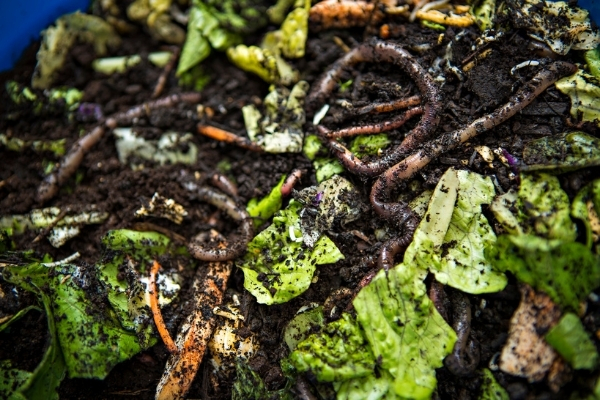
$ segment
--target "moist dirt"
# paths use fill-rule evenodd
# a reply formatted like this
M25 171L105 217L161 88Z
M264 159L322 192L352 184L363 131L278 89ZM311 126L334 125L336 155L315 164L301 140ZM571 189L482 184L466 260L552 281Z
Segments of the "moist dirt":
M73 211L94 204L111 215L104 224L86 226L79 235L57 250L45 239L33 242L38 233L28 232L14 238L18 249L31 249L59 260L79 251L81 261L92 264L101 258L100 238L110 229L133 228L141 222L174 232L187 240L209 227L230 235L236 225L209 205L194 200L176 180L183 170L205 174L220 172L237 184L240 204L267 194L280 178L297 167L306 170L296 189L316 184L311 162L301 154L272 155L252 152L195 135L193 141L199 148L198 162L194 166L166 165L134 170L118 161L114 137L108 134L88 153L77 173L46 206L70 207ZM524 68L511 75L512 66L536 56L525 33L514 29L489 46L491 55L480 59L471 54L478 30L448 28L444 34L418 25L389 23L390 40L402 44L427 70L446 50L448 42L463 32L453 47L452 64L460 65L471 56L475 64L461 79L449 73L442 88L444 108L438 133L453 131L505 103L512 92L533 76L534 68ZM262 348L249 363L271 390L281 388L286 382L278 362L289 354L282 337L284 327L299 308L314 302L325 304L327 318L332 321L351 303L348 294L355 290L363 278L377 268L377 257L382 244L376 239L375 230L387 224L367 208L361 218L331 237L346 258L336 264L319 267L313 285L302 295L283 305L267 306L259 304L243 288L243 273L236 269L230 279L228 295L239 294L250 332L256 335ZM474 150L475 146L501 147L519 158L525 142L562 132L577 122L568 119L569 99L551 87L519 115L432 162L401 192L409 196L423 189L433 189L448 167L464 168L496 178L498 186L505 191L518 184L515 173L497 159L488 163ZM258 103L269 92L267 83L233 66L222 53L214 52L204 64L212 79L201 93L205 114L199 115L196 105L181 104L171 109L159 110L134 122L134 130L144 138L155 139L168 130L194 133L199 122L217 125L237 134L245 134L241 106ZM84 91L83 101L100 104L105 115L124 110L149 100L162 69L144 61L121 74L105 76L89 68L94 56L92 47L79 45L73 49L57 83ZM34 43L14 70L1 75L0 132L24 140L67 138L67 148L95 125L66 118L64 112L48 110L40 115L12 103L3 85L8 79L29 86L38 45ZM168 355L164 346L159 344L115 367L106 380L64 379L59 390L62 399L153 398ZM416 86L400 69L389 64L362 64L344 73L343 82L352 79L355 84L343 92L336 91L330 100L332 108L322 123L330 129L382 121L381 115L348 118L340 100L359 106L418 93ZM29 149L17 153L0 147L0 214L23 214L41 206L35 200L46 163L60 161L50 153L38 154ZM480 368L487 367L506 341L510 318L521 298L513 278L502 293L469 297L474 314L472 334L480 344ZM40 360L48 340L44 313L38 311L29 313L0 336L0 359L11 359L15 367L32 371ZM309 35L306 56L294 64L310 84L344 52L336 40L351 47L368 39L363 29L326 31ZM577 385L578 375L557 394L544 383L533 384L495 370L494 375L514 399L566 399ZM480 374L457 378L444 367L436 371L439 383L435 396L440 399L476 399L482 380ZM135 219L134 212L156 192L183 205L190 215L180 226L162 218ZM230 399L233 375L212 381L206 355L188 398ZM0 316L12 314L36 301L32 296L0 280ZM146 54L162 47L140 31L124 37L123 44L115 55ZM600 173L596 168L560 175L562 186L571 196ZM173 336L187 312L186 286L178 300L162 311ZM366 205L373 180L344 173L359 189ZM583 320L588 329L595 332L600 324L600 309L592 304ZM171 73L163 95L182 92ZM390 137L396 145L404 133L417 122L411 122ZM499 234L500 229L489 212L485 212ZM594 126L582 126L588 132L599 135ZM312 124L306 123L306 133L314 133Z

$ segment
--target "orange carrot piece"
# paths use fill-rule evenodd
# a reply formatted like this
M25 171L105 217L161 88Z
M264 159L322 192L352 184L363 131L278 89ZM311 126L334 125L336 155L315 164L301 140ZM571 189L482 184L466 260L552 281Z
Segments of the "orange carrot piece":
M172 353L177 353L178 349L168 331L164 322L160 308L158 304L158 291L156 282L158 273L161 266L155 259L150 272L149 282L150 290L150 305L157 330L169 352Z

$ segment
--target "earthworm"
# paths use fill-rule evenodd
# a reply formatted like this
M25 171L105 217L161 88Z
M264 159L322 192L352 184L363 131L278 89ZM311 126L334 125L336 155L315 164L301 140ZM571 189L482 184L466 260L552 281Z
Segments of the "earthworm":
M378 266L387 272L394 267L394 260L396 255L405 250L407 246L411 243L413 236L419 221L414 212L406 204L394 203L395 207L391 211L388 206L381 216L387 215L388 211L390 216L401 217L396 221L402 228L402 235L392 238L385 242L381 249L378 260Z
M399 161L404 155L413 150L423 141L434 132L439 122L441 106L441 95L436 83L433 79L406 50L395 44L373 40L355 48L334 63L328 71L313 85L313 89L307 97L307 105L312 109L323 103L327 97L331 93L345 68L361 62L387 62L399 66L415 81L422 95L423 111L423 116L417 126L410 131L400 145L387 155L371 162L364 162L358 159L342 145L332 140L326 141L330 148L334 150L341 163L353 173L371 176L375 176L381 173Z
M451 354L445 358L444 363L451 373L457 376L466 376L472 374L476 369L479 363L480 358L479 345L476 340L470 339L471 323L471 306L468 297L463 293L458 291L454 291L452 297L452 326L457 335L457 340Z
M321 125L317 126L319 136L323 138L334 139L365 134L372 134L384 132L396 129L405 124L412 116L423 114L423 107L415 107L408 110L402 114L388 121L368 125L358 126L336 130L337 131L330 131Z
M200 94L191 92L172 95L136 106L125 112L115 113L103 121L90 132L80 139L72 146L67 154L63 157L57 170L46 177L39 186L37 192L37 199L39 203L44 203L54 197L57 193L59 189L75 172L80 165L88 151L102 139L106 130L105 128L113 129L121 124L130 124L134 119L146 115L150 115L151 110L162 108L170 108L181 102L195 103L200 101Z
M226 194L235 198L238 196L238 192L237 185L230 179L226 176L218 173L216 173L211 176L210 180L213 185Z
M188 246L188 250L195 258L206 261L223 261L232 260L244 254L246 250L247 245L254 235L254 227L251 218L244 208L237 205L235 201L229 197L217 191L207 187L195 187L192 189L200 200L208 203L227 213L233 219L239 222L242 234L240 239L234 244L225 248L208 248L201 244L204 234L202 233L194 237L190 242Z
M561 77L572 74L577 70L576 66L567 62L557 61L539 72L527 83L510 98L508 102L491 113L477 119L470 124L463 128L443 135L422 146L422 148L389 169L377 179L372 189L372 194L380 195L384 193L386 188L392 188L400 181L411 177L439 155L454 148L480 134L495 127L509 119L528 105L548 87Z
M83 160L86 153L96 144L101 140L105 132L104 126L97 126L89 133L78 140L64 157L60 164L59 168L54 172L48 175L42 182L38 188L37 195L37 199L39 203L43 203L49 200L55 196L60 188L75 172Z
M289 196L291 193L293 188L296 184L301 178L304 171L301 169L294 169L286 179L283 184L280 191L282 196L285 197Z
M180 48L176 47L173 51L169 60L161 74L158 80L152 95L152 98L157 98L161 94L164 89L168 77L170 73L173 69L176 63L179 58L180 52Z
M369 113L380 113L393 111L410 107L418 105L421 103L421 98L418 94L410 97L396 100L391 102L381 103L374 103L354 110L353 113L357 115L361 115Z

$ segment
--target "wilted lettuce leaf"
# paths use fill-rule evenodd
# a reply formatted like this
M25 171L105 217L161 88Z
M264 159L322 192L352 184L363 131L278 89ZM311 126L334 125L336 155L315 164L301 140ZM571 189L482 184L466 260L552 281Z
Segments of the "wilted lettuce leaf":
M588 11L578 7L574 7L566 1L547 2L542 0L532 0L524 1L510 0L506 2L510 9L511 13L510 17L516 27L525 28L530 36L547 44L555 52L564 56L571 50L586 50L594 48L600 43L600 35L597 29L592 28Z
M566 313L557 324L546 334L545 339L574 369L594 369L598 364L599 355L595 346L577 315L570 313Z
M287 176L283 175L279 182L271 191L267 196L260 200L254 198L249 201L246 208L250 216L253 218L254 226L258 227L264 223L282 208L282 199L281 188Z
M353 303L357 314L358 325L349 314L344 313L341 319L325 326L322 333L313 335L299 344L290 357L292 364L300 371L311 371L320 381L333 382L338 394L338 398L359 399L399 398L418 399L430 398L436 386L435 369L441 367L443 358L450 353L456 340L456 335L439 314L426 294L423 271L415 267L401 264L387 273L380 271L370 284L360 291Z
M44 307L52 312L47 318L53 318L56 325L58 338L70 377L98 378L103 379L115 365L141 351L136 334L123 329L111 310L93 297L99 291L90 269L67 264L56 267L47 267L39 263L34 263L24 267L12 266L3 275L6 280L32 291L43 293L42 300L49 303ZM44 288L43 292L36 288Z
M555 83L557 89L571 98L571 108L570 112L572 117L576 119L580 118L584 121L593 122L600 126L600 79L580 69L573 75L561 79Z
M568 197L561 187L557 177L546 174L521 174L520 178L521 182L517 193L512 191L497 197L491 206L495 216L507 232L514 235L530 234L552 239L558 239L566 241L574 241L576 237L576 227L570 217L570 205Z
M481 392L477 400L509 400L510 398L508 393L496 380L494 376L490 370L484 367L483 372L483 382L481 386Z
M61 68L72 45L77 41L81 41L92 44L97 55L102 56L107 52L107 47L117 47L120 43L120 39L113 27L102 19L95 16L77 12L70 14L64 15L57 19L54 26L48 28L42 32L42 42L37 55L38 62L32 80L32 87L40 89L50 88L54 80L56 72Z
M550 136L529 142L525 147L523 153L523 161L528 165L521 169L525 171L546 170L553 172L564 172L592 166L600 165L600 139L583 132L571 132L554 136Z
M240 362L236 363L236 377L232 389L232 400L263 400L267 399L290 400L294 398L291 393L289 386L290 386L290 380L283 389L273 391L269 391L260 376L250 368L247 364Z
M495 17L496 9L496 0L481 0L479 1L475 1L471 7L471 12L475 18L477 24L482 31L492 28Z
M209 56L212 48L223 51L243 41L239 35L221 27L219 19L215 15L215 10L206 5L204 2L195 0L190 8L188 25L186 39L182 49L181 55L177 70L177 76L180 76L202 61Z
M356 320L345 312L340 319L326 325L321 333L311 335L305 340L298 344L295 351L290 355L290 363L300 372L310 371L321 382L345 381L350 379L368 376L374 374L376 360L368 344L362 329Z
M432 196L427 212L415 232L413 241L405 251L404 264L416 263L424 270L429 269L440 282L469 293L487 293L502 290L507 282L504 274L494 271L484 255L484 248L494 245L496 237L481 209L482 204L490 204L495 193L494 187L490 179L471 172L449 169L440 180Z
M227 50L227 55L230 61L242 69L255 74L265 81L271 83L279 81L280 77L276 57L271 51L255 46L238 45Z
M169 239L162 235L154 233L119 230L109 232L103 240L107 250L102 261L95 266L79 266L68 264L49 266L37 261L24 265L10 264L1 271L4 279L38 295L44 305L52 337L56 339L45 357L53 364L49 368L42 363L37 369L46 368L43 372L33 374L42 382L59 382L62 377L58 363L63 363L70 377L93 378L103 379L116 364L131 357L156 342L152 329L151 316L143 297L144 289L138 281L139 275L132 268L137 264L144 266L152 259L168 253L175 256L181 250L169 247ZM48 388L51 383L44 383L46 393L51 393Z
M240 45L226 50L230 61L242 69L255 74L268 83L276 83L287 86L297 81L299 77L298 71L285 61L283 57L294 58L303 57L308 30L308 12L311 2L306 0L303 7L299 7L290 12L282 24L281 29L268 32L264 37L260 47Z
M549 295L553 301L562 307L573 310L578 310L580 302L586 298L590 292L600 286L600 256L595 255L583 244L576 242L565 242L561 240L550 240L537 236L525 234L521 235L503 235L499 237L495 246L489 250L486 254L497 270L512 272L518 279Z
M349 148L350 151L360 158L369 155L374 155L378 154L381 150L385 149L391 142L387 135L382 133L383 134L369 135L365 135L357 136L352 142Z
M342 173L345 169L336 158L325 157L328 153L328 151L316 135L306 135L303 147L303 152L309 160L311 160L315 169L316 178L319 183L328 179L335 175Z
M102 260L97 264L98 278L106 288L108 299L123 328L136 334L142 347L147 348L156 342L153 333L152 315L146 304L144 295L145 289L140 280L140 275L138 271L146 271L151 264L153 260L173 249L169 247L170 239L163 235L155 232L141 232L130 230L122 229L108 232L102 239L103 244L107 249Z
M350 181L338 175L336 175L331 178L322 182L317 186L311 186L300 191L294 193L294 198L312 209L312 212L306 212L302 214L300 226L304 243L311 248L322 234L335 229L357 219L361 216L362 201L359 192Z
M585 57L586 63L592 75L600 79L600 45L594 49L589 50L585 52Z
M581 189L574 199L571 205L571 215L575 218L579 219L584 225L586 230L586 245L591 248L594 242L598 240L598 236L600 236L600 180L595 180Z
M322 264L334 263L344 257L330 239L324 235L320 237L313 248L303 245L298 212L303 208L301 204L292 200L287 208L275 215L272 225L260 233L249 243L247 252L242 261L237 264L245 273L244 287L255 296L259 303L268 304L276 304L285 302L301 294L309 287L317 265Z
M305 122L304 101L310 85L305 81L300 81L290 90L284 87L277 88L273 87L265 98L262 110L253 105L246 105L242 109L246 130L251 141L257 144L267 152L272 153L301 152L304 136L302 126Z
M33 291L40 297L43 303L47 317L47 321L50 334L50 343L40 363L33 372L11 369L10 366L10 361L3 361L0 365L0 394L7 393L6 398L22 400L29 399L41 399L58 400L59 396L56 390L65 376L67 371L67 367L60 347L54 315L51 306L51 302L47 295L31 282L25 285L27 290ZM11 386L1 387L6 384Z
M294 9L287 15L281 26L282 37L281 50L283 55L288 58L300 58L304 56L305 50L305 45L308 33L308 20L311 1L309 0L305 0L305 5Z
M309 310L297 313L297 314L287 325L284 331L283 338L290 351L294 351L298 343L306 339L308 335L316 329L322 327L324 323L323 307L319 306Z

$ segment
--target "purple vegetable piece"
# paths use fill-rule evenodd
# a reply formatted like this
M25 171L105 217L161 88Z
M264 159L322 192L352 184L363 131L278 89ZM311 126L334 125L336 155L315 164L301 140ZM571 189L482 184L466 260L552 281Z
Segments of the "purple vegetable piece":
M77 120L84 122L92 122L101 120L104 116L101 108L99 104L93 103L81 103L77 110L76 116Z
M324 192L322 191L320 192L318 192L315 197L312 201L312 205L315 207L318 207L323 198L324 194Z

